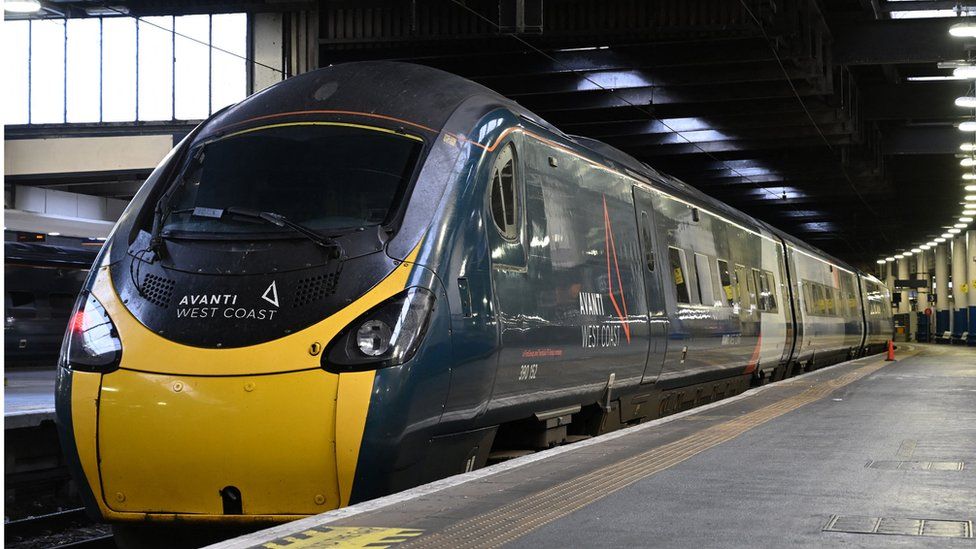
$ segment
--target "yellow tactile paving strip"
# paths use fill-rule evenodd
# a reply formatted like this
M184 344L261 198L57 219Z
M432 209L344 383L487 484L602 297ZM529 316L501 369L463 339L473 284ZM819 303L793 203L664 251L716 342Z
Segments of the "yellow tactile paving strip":
M664 470L785 414L823 398L831 393L880 369L886 364L883 360L876 360L827 382L812 386L800 393L736 418L707 428L694 434L575 478L475 517L465 520L439 531L415 538L398 547L475 548L496 547L512 541L529 532L552 521L563 517L637 481Z
M421 534L422 530L397 528L359 527L341 527L322 526L311 528L298 533L261 544L259 547L267 549L305 549L335 547L350 548L380 548L389 547L403 542Z

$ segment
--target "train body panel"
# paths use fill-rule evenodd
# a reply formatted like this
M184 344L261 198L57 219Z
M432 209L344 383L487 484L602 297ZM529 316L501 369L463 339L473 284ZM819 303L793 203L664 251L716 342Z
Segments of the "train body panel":
M192 133L156 170L122 217L84 307L85 318L104 318L114 331L90 338L86 327L66 335L58 404L62 435L101 515L114 520L171 519L205 521L281 520L364 500L485 465L490 449L516 443L540 447L566 440L568 423L576 434L596 434L740 392L753 380L784 373L796 359L861 349L860 294L887 300L872 284L763 224L598 142L564 135L521 107L477 85L432 69L392 63L339 65L288 80L215 116ZM841 291L848 316L835 318L806 312L805 287L814 283ZM234 144L258 154L267 146L294 160L280 172L255 160L221 166ZM72 345L98 342L117 358L107 366L75 364ZM230 207L230 199L251 207L279 208L320 232L285 233L281 216ZM364 218L356 230L330 229L320 212L336 217L360 202ZM279 441L267 455L248 462L249 437ZM171 478L150 478L149 469L172 476L189 467L193 484L166 491ZM258 308L276 311L274 318L223 317L226 310ZM412 92L387 98L374 83L387 79ZM235 510L218 494L229 486L239 491L244 508ZM868 332L871 343L883 336L887 317L879 313ZM187 195L180 181L199 181L205 194ZM274 495L261 477L287 475ZM232 457L223 470L209 439ZM277 410L272 406L296 386L294 401ZM396 198L377 203L378 190L396 188ZM105 458L99 466L90 450L96 437ZM372 167L362 160L372 150L384 157ZM153 214L163 202L176 218ZM94 412L86 403L100 398L106 405ZM124 432L140 439L123 449ZM213 308L206 316L177 310ZM214 417L190 424L214 406ZM166 441L186 435L178 450ZM430 99L419 92L437 85ZM293 441L282 436L304 429Z
M97 254L93 251L73 249L45 244L4 242L5 263L4 344L6 366L53 366L57 361L58 353L77 295L88 275L88 271Z

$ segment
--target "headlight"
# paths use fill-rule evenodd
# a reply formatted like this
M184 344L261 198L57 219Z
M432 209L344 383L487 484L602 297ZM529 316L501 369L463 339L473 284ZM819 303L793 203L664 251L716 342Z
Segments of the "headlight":
M61 364L69 369L96 372L108 372L116 369L121 359L122 347L115 326L101 304L92 294L85 292L79 298L78 305L71 318L62 348Z
M331 342L322 359L322 366L327 370L337 372L367 370L399 365L409 361L416 352L425 334L435 302L435 296L424 288L411 288L375 307L352 323Z

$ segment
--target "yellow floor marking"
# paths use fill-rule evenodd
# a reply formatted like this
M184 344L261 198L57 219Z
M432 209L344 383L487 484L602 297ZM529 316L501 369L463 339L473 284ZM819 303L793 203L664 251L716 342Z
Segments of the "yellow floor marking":
M633 483L666 469L780 416L823 398L834 391L868 375L885 366L886 362L879 360L858 368L826 383L820 382L793 396L725 422L717 424L671 443L660 446L528 496L478 516L460 522L438 532L412 540L407 547L436 547L469 548L496 547L512 541L534 529L565 516Z
M367 527L336 527L320 526L264 543L258 547L269 549L299 549L342 548L380 548L389 547L411 539L422 534L424 530L397 528Z

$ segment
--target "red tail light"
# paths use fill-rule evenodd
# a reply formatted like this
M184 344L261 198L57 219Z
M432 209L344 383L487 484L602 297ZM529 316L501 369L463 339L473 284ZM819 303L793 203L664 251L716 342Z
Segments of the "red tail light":
M121 360L122 347L116 328L101 303L90 293L80 295L78 309L72 316L62 349L61 364L66 368L84 371L107 372L117 368Z

